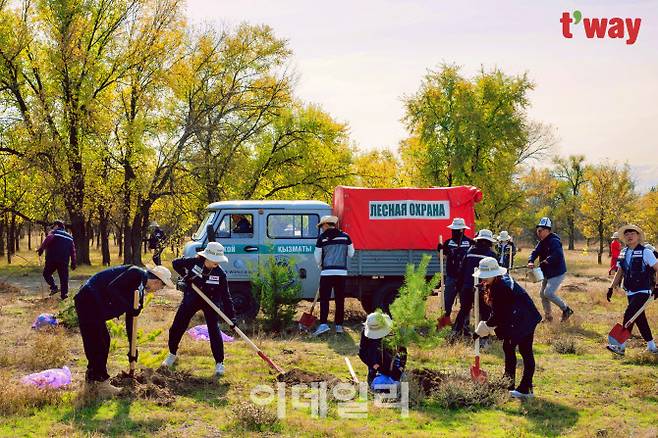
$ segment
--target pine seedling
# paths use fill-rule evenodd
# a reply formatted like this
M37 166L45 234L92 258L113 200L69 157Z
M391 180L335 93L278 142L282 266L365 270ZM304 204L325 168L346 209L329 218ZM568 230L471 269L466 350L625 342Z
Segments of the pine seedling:
M435 322L426 317L427 311L428 298L437 286L441 275L436 273L428 282L427 278L427 269L432 256L424 255L417 268L412 264L407 264L404 283L399 291L399 295L389 308L393 323L392 333L387 339L388 346L393 349L406 348L413 344L423 347L435 345L439 338Z

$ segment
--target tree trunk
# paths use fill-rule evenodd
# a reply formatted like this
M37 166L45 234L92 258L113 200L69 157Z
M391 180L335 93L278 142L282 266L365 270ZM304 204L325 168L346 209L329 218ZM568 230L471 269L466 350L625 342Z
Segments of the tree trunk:
M15 252L19 252L20 250L21 229L22 227L20 224L18 227L17 225L15 232L16 232L15 237Z
M599 247L597 257L598 264L601 265L602 263L602 257L604 249L604 237L603 222L599 220L598 229Z
M5 254L5 236L6 222L4 217L0 221L0 256L4 256Z
M572 217L568 219L568 249L570 250L574 250L575 248L575 232L576 234L575 223L573 217Z
M116 237L117 246L119 250L118 255L119 258L122 258L123 254L123 228L121 227L117 228Z
M31 239L32 235L32 224L30 223L28 223L28 228L27 235L28 243L27 241L28 247L28 251L32 251Z
M7 240L7 263L11 265L12 259L12 255L14 254L15 248L14 237L15 239L15 215L12 214L6 232Z
M100 238L100 244L102 259L102 266L109 266L111 263L110 257L109 238L109 229L108 225L109 219L109 214L106 212L104 207L99 207L99 230L98 235Z
M71 221L71 229L76 249L77 260L79 265L83 264L87 265L91 265L90 260L90 250L89 240L87 235L86 222L83 212L69 212Z

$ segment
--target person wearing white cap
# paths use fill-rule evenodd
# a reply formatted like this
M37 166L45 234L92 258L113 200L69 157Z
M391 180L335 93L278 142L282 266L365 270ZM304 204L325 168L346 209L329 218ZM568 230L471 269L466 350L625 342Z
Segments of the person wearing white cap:
M497 237L497 241L496 250L498 263L502 266L510 268L513 267L514 261L514 257L516 254L517 250L512 238L507 231L501 231Z
M224 255L224 247L218 242L209 242L203 251L199 252L196 257L180 258L173 261L173 269L184 278L185 285L183 299L177 311L170 329L168 343L169 353L161 365L168 367L172 367L177 359L177 350L182 337L195 313L202 310L208 329L212 353L215 360L215 376L220 378L224 373L224 347L219 326L220 316L193 290L192 285L196 286L234 322L235 316L233 302L229 291L227 277L220 264L228 262L228 258Z
M480 279L484 286L484 300L491 308L491 314L487 320L481 321L475 331L475 337L485 337L495 333L497 337L503 340L503 348L505 360L505 375L511 380L510 395L515 398L533 398L533 379L535 368L535 361L533 351L534 331L542 318L531 298L522 287L507 274L507 269L499 266L495 258L485 258L480 261L478 267L473 274L473 278ZM523 375L519 385L515 387L515 376L517 360L516 355L517 346L523 360Z
M539 239L538 243L530 255L528 261L528 269L535 269L534 260L539 258L539 265L544 277L540 291L540 295L544 311L544 319L549 322L553 320L551 308L551 303L556 305L562 310L562 322L567 321L574 312L557 294L559 288L566 275L567 268L561 241L558 235L552 232L552 221L547 217L542 217L536 227L536 234Z
M492 249L495 239L492 232L487 229L480 230L475 238L475 245L469 249L464 259L461 277L459 282L460 288L460 309L453 325L453 337L457 337L460 333L465 336L469 336L468 326L469 322L469 317L474 299L474 286L473 273L482 259L489 257L495 258L496 256ZM479 310L480 308L480 320L486 320L489 316L489 308L480 296Z
M318 224L322 231L317 240L314 254L315 260L321 270L319 289L320 299L320 323L313 335L318 336L330 330L328 323L329 303L333 289L335 305L335 315L334 320L336 333L343 333L345 291L347 275L347 260L355 255L355 250L349 235L338 228L338 216L323 216Z
M610 263L609 276L618 271L617 263L619 256L621 252L623 246L621 241L619 237L619 233L615 231L611 237L611 241L609 249L610 251Z
M450 317L456 297L459 292L458 284L461 276L462 264L468 250L473 246L475 242L464 234L466 230L471 229L466 224L463 218L458 217L453 219L452 224L447 226L451 231L452 237L443 243L443 245L439 242L437 249L437 253L443 249L445 258L445 273L442 273L442 279L444 290L444 303L445 315Z
M132 338L133 318L139 315L143 307L145 291L158 291L164 287L175 288L171 278L171 273L166 267L158 266L152 269L146 269L131 265L124 265L105 269L95 274L86 281L74 298L75 308L78 317L80 332L83 342L84 351L88 361L85 380L88 385L98 391L101 396L112 396L117 394L120 390L109 383L109 375L107 371L107 363L110 347L110 335L105 322L125 314L126 327L129 343ZM134 309L134 295L136 290L139 295L139 309ZM129 354L129 361L138 360Z
M382 375L390 377L395 381L399 381L406 365L407 356L405 350L396 353L387 348L383 345L382 340L391 332L393 324L390 316L380 311L368 315L365 322L360 341L359 353L359 357L368 368L368 373L367 380L369 385L372 385L373 381L377 375Z
M607 293L607 301L611 300L614 289L618 287L623 279L623 287L627 296L628 306L624 314L624 325L651 297L658 298L658 288L655 281L655 276L658 271L658 260L652 249L643 244L645 236L643 231L635 225L629 224L621 227L618 233L619 236L623 236L627 246L622 251L619 257L618 270ZM655 343L645 312L642 312L634 322L638 327L643 338L647 343L647 351L658 355L658 348ZM625 355L625 345L612 342L606 347L611 351L619 355ZM629 324L628 331L632 330L634 324Z

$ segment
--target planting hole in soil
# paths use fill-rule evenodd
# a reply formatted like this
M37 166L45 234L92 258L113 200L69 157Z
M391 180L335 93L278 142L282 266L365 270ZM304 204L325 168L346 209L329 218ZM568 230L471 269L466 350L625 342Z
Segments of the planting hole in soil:
M122 388L122 395L129 397L151 400L160 405L168 405L174 402L176 395L186 394L209 386L214 384L214 380L196 377L186 372L176 371L165 368L161 368L154 370L148 368L136 372L134 378L122 372L114 377L110 381L112 385Z

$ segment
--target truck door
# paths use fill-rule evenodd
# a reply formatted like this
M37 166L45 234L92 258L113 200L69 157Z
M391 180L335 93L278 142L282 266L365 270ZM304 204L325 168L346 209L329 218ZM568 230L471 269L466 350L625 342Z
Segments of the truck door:
M319 285L319 276L320 272L314 260L314 251L318 233L317 225L320 219L319 214L310 212L268 212L265 219L266 231L266 242L278 260L287 260L294 259L295 269L298 273L302 286L302 298L313 298Z
M262 235L261 224L258 218L258 212L253 210L223 210L218 212L219 218L215 223L215 239L225 247L225 253L230 262L221 265L226 270L229 281L250 281L250 274L258 266L258 257L261 250L260 237Z

